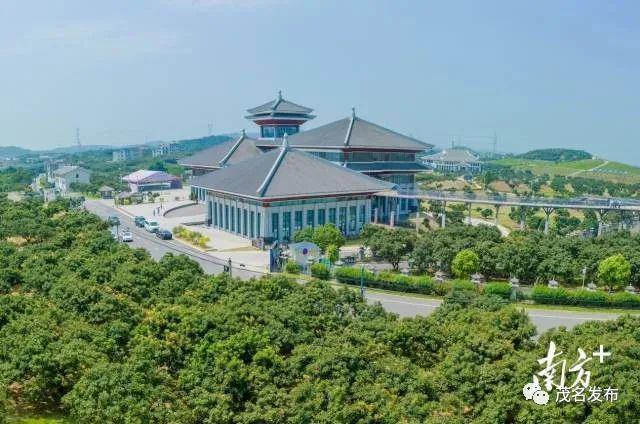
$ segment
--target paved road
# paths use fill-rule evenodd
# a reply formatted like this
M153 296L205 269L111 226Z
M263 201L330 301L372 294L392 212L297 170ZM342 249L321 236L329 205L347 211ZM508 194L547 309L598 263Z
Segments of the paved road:
M526 310L529 316L539 333L541 333L553 327L563 326L570 328L585 321L594 320L602 321L615 319L620 315L615 313L597 313L570 311L538 309L527 308ZM380 302L386 310L397 314L402 317L411 317L417 315L427 315L433 312L443 301L436 299L430 299L375 292L369 292L365 295L370 302Z
M214 257L174 240L159 240L154 234L150 233L143 229L135 226L132 218L116 209L95 201L88 200L84 203L87 210L105 219L110 216L115 215L119 217L121 223L120 230L123 227L129 227L133 234L134 241L129 244L133 247L138 247L146 249L154 259L158 260L167 253L184 254L188 256L199 263L205 272L209 274L217 274L223 272L223 267L227 262ZM232 264L232 274L243 279L262 276L263 274L258 272L246 269Z
M96 201L85 201L87 210L105 219L111 215L117 215L124 226L129 226L134 234L134 241L131 243L132 247L140 247L148 250L154 259L159 260L165 253L184 254L198 262L206 273L217 274L222 272L225 262L176 241L159 240L153 235L135 226L131 217L115 209ZM366 296L369 302L380 302L385 309L402 317L412 317L418 315L427 315L431 313L441 304L441 300L377 292L367 292ZM589 313L572 311L527 309L528 314L540 334L552 327L564 326L570 328L580 323L590 320L609 320L617 318L620 314L608 313ZM246 279L263 275L262 273L233 266L232 271L234 276Z

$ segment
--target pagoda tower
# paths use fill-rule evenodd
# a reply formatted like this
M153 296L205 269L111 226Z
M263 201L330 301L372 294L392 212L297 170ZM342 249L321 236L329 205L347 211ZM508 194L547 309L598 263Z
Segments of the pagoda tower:
M287 100L282 97L282 93L280 90L276 99L246 111L250 114L245 117L260 127L260 138L282 138L285 134L290 135L298 133L301 125L315 117L312 113L313 109L296 104Z

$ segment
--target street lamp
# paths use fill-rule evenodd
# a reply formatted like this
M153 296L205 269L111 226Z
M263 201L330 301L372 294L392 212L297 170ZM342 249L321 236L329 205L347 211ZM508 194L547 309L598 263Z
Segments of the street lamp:
M362 298L364 299L365 295L364 278L364 265L361 265L360 270L360 293Z

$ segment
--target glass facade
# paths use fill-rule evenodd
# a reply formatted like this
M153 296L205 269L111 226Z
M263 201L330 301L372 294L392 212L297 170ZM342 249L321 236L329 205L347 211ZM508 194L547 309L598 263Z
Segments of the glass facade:
M240 233L241 231L241 209L239 208L236 209L237 213L237 233Z
M329 223L336 225L337 225L336 216L336 208L329 208Z
M242 234L246 237L248 234L248 224L247 226L248 218L248 214L246 209L243 209L242 212Z
M235 232L235 207L231 206L231 224L230 228L232 232ZM238 222L238 226L239 228L239 224Z
M361 205L360 208L359 222L361 226L364 225L366 217L366 205Z
M290 240L291 236L291 213L289 212L283 212L282 216L282 226L283 232L282 236L283 240Z
M306 225L313 228L314 226L315 228L315 210L307 210L307 220Z
M277 213L273 213L271 214L272 220L272 232L273 236L275 239L279 239L279 214Z
M303 212L301 211L295 211L294 228L294 232L301 230L303 225Z
M336 151L307 151L312 155L329 161L336 162L343 162L344 160L344 155L342 152Z
M343 233L344 234L346 234L347 226L347 207L340 207L339 210L339 222L338 226Z
M227 230L229 230L229 206L227 205L225 205L225 219L224 228Z
M280 138L284 137L285 133L288 135L293 135L299 132L299 127L295 126L261 126L261 138Z
M250 212L249 227L249 231L250 229L249 236L252 238L256 237L255 236L255 212L253 211Z
M415 162L415 153L397 152L370 152L363 151L359 152L351 152L345 153L347 162L389 162L391 161L396 162Z
M213 205L212 210L212 214L213 224L214 226L218 226L218 219L217 208L217 204L218 203L214 202L211 204Z
M257 214L256 231L256 233L257 237L261 237L261 214L259 211Z
M325 219L325 213L326 213L325 209L321 209L317 211L317 220L318 226L326 225L325 224L326 220Z
M356 222L357 206L350 206L349 211L349 231L353 233L356 229Z

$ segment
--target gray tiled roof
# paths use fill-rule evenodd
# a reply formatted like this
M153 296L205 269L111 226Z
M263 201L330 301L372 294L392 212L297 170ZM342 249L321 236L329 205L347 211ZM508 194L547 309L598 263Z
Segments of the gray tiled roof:
M290 145L294 147L309 147L340 148L351 147L423 151L432 148L432 145L398 133L381 126L357 117L348 117L316 128L292 135L289 139Z
M199 167L217 169L221 167L221 162L226 158L225 164L230 165L259 155L263 153L255 144L258 140L242 135L238 139L230 140L203 150L193 155L178 161L179 164L188 167ZM230 152L231 154L227 159Z
M288 149L283 153L282 149L277 149L253 158L202 176L194 178L191 185L218 191L256 198L273 198L306 197L360 193L372 193L392 188L393 184L382 181L332 163L295 149Z
M453 149L444 150L438 153L431 155L423 157L423 159L428 160L433 160L455 162L478 162L479 158L474 155L466 149L455 148Z
M279 114L309 114L314 110L283 99L279 93L278 98L253 108L247 110L250 114L254 115L278 113Z
M85 171L86 172L90 172L85 169L79 166L73 165L66 165L60 167L55 170L54 171L54 175L62 176L74 171L79 170Z
M429 169L424 165L417 162L347 162L347 168L360 172L372 172L395 171L399 172L402 171L423 171Z

